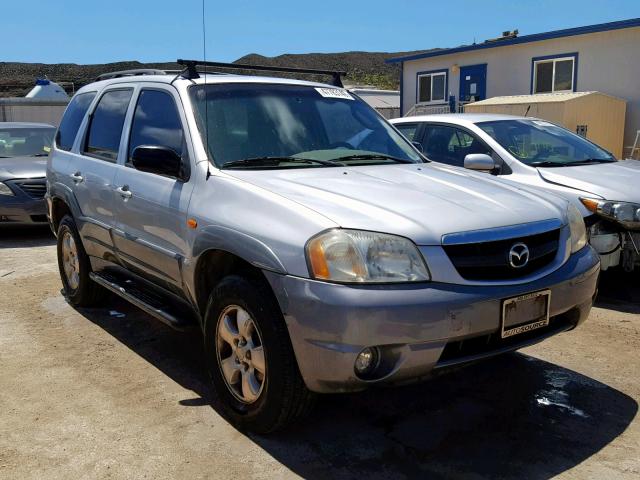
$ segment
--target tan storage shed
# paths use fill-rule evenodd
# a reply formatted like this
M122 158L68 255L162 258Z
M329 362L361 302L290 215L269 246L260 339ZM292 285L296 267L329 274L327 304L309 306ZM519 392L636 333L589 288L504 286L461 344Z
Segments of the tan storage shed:
M495 97L478 102L466 104L464 110L468 113L498 113L541 118L563 126L568 129L584 136L609 151L620 159L623 155L623 143L625 124L626 104L624 100L598 92L572 92L568 93L557 93Z

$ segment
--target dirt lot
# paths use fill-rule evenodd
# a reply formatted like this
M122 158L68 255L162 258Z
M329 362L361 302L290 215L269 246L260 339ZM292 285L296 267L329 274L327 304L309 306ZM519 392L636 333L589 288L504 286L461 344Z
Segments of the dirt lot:
M211 394L203 368L201 341L196 334L178 334L122 302L114 301L100 309L73 310L61 297L54 242L47 229L0 230L0 478L278 478L300 476L310 478L551 478L640 478L640 420L636 417L640 395L640 276L604 276L598 303L584 327L518 353L467 368L424 384L392 390L383 389L352 395L323 397L309 420L277 437L247 437L230 426L207 404Z

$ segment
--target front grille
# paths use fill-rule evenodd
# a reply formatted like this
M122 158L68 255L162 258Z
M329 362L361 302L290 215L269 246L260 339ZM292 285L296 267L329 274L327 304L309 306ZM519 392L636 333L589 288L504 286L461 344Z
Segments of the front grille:
M559 242L560 230L556 229L545 233L508 239L504 240L453 245L444 245L444 249L460 276L469 280L505 280L523 277L543 268L553 261L557 253ZM512 267L509 262L509 252L512 246L517 243L524 243L529 249L529 261L524 267L518 268Z
M15 182L15 185L30 197L34 199L40 199L44 198L46 191L46 179L42 178L42 179L21 180Z

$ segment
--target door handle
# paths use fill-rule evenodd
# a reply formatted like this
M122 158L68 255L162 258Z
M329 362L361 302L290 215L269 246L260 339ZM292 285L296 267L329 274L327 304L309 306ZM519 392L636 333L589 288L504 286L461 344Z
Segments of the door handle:
M127 199L131 198L133 194L132 193L127 185L123 185L125 186L119 187L116 190L121 197L126 200Z
M84 179L80 172L78 171L74 173L70 175L70 176L74 182L75 183L81 183Z

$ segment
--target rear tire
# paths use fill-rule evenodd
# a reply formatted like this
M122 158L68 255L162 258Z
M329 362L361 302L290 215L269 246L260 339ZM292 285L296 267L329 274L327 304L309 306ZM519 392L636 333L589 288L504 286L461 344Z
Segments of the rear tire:
M307 414L314 404L315 395L306 388L299 371L285 323L278 305L266 282L261 278L230 275L221 280L210 295L205 316L205 349L207 366L217 394L213 404L237 429L259 433L269 433L283 428Z
M69 303L76 307L91 307L97 304L105 292L101 287L90 279L91 266L88 256L85 251L74 220L70 215L66 215L60 222L57 234L57 248L58 264L64 293Z

